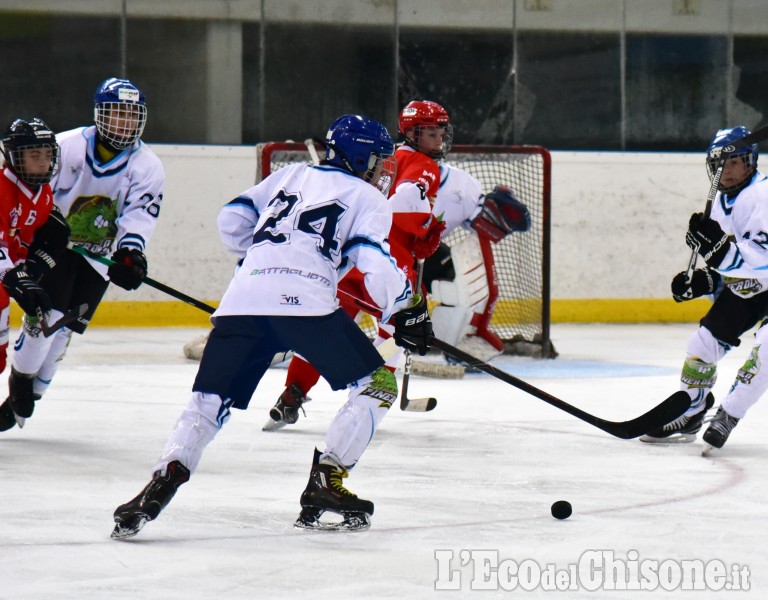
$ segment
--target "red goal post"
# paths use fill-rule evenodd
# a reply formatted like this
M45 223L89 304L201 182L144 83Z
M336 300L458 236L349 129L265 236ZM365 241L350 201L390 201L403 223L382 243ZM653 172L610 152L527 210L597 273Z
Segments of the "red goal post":
M551 159L548 149L537 146L501 146L455 145L446 159L446 163L464 170L480 181L486 194L497 185L510 186L531 213L531 228L528 232L512 234L495 245L480 238L486 265L493 267L487 269L490 298L484 314L475 324L481 337L498 338L503 344L505 353L551 358L557 355L550 339L550 243ZM312 150L320 160L323 156L323 148L308 140L304 143L286 142L270 142L257 145L257 182L287 164L299 162L313 163ZM444 241L450 246L471 233L460 227Z

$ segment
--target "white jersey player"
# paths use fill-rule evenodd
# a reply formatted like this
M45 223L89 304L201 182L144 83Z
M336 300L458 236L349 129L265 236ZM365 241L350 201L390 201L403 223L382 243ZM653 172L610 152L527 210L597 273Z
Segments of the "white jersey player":
M439 191L432 212L446 224L443 240L458 227L464 227L472 233L450 247L444 244L424 263L424 281L432 300L440 304L433 309L432 318L436 337L452 345L461 347L485 360L497 354L504 348L495 347L496 340L483 340L483 331L477 331L476 324L489 303L488 270L492 267L485 264L478 234L497 242L513 231L524 232L530 228L530 216L528 210L515 196L515 192L508 187L498 186L485 196L479 181L461 169L442 163Z
M734 382L703 436L707 451L722 447L737 423L768 388L768 328L764 325L768 310L768 178L757 170L758 148L755 143L738 150L726 158L710 217L700 213L691 215L686 243L703 258L706 265L690 274L681 272L672 281L673 298L679 302L706 295L714 295L714 302L689 341L681 376L681 389L687 391L692 399L691 408L681 417L641 438L645 442L689 442L694 440L704 421L705 413L714 403L713 389L717 374L717 364L731 348L740 344L740 337L760 322L750 355L738 372ZM712 178L721 159L721 149L751 133L744 126L719 130L708 147L707 165Z
M41 397L51 382L73 332L83 334L110 282L129 290L139 287L148 268L144 250L155 229L161 206L165 176L161 161L140 139L146 122L147 110L144 94L128 80L111 78L103 82L94 95L95 126L79 128L57 135L60 148L60 171L51 183L55 204L69 225L71 243L97 255L111 257L115 264L108 268L74 252L67 252L39 282L50 297L53 307L48 321L56 321L66 314L74 320L47 339L42 334L36 320L25 317L19 337L15 344L9 387L11 397L22 397L31 403Z
M349 388L349 399L330 424L323 453L315 450L308 484L300 499L302 510L295 526L305 528L364 529L369 526L374 503L359 498L344 487L342 480L358 461L397 395L396 377L384 367L384 359L351 318L337 305L336 290L340 269L356 266L364 275L367 288L387 319L391 314L397 344L424 354L432 332L425 299L413 293L409 282L390 255L387 239L392 219L385 195L376 186L388 187L392 180L394 143L383 125L360 115L344 115L330 126L326 140L326 159L319 166L291 165L273 174L229 203L218 220L223 240L236 255L248 251L212 319L214 325L205 348L187 409L181 414L154 469L153 479L136 498L116 509L113 538L133 537L147 521L155 519L199 464L203 450L229 418L231 408L245 409L276 352L292 349L309 359L335 390ZM318 519L326 510L344 515L343 522L331 525Z

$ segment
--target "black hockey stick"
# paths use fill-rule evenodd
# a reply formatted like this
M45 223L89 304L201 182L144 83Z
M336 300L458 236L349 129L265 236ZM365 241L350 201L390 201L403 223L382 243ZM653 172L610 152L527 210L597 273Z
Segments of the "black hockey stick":
M202 302L167 285L145 276L142 281L150 286L163 292L177 299L189 304L210 314L214 313L216 309L214 307ZM92 253L80 246L70 245L70 249L83 256L94 260L108 266L115 264L113 260Z
M431 344L455 358L487 373L565 412L616 437L623 439L632 439L659 428L680 416L690 407L691 399L687 392L679 391L673 394L661 403L642 415L632 420L621 422L608 421L588 413L533 386L504 371L503 371L436 338L432 338Z
M405 350L405 361L400 400L400 408L402 411L425 412L433 410L436 407L437 399L433 397L425 397L408 399L407 393L413 358L410 350ZM421 293L421 288L423 273L423 269L424 259L418 261L417 266L417 280L416 293Z
M715 172L713 175L703 214L705 218L709 218L726 162L735 151L739 149L768 139L768 126L765 126L722 148L720 154ZM693 249L686 273L686 279L690 283L694 272L698 256L698 249Z
M83 303L78 306L73 308L68 311L59 319L55 323L48 324L43 316L40 315L40 327L44 337L48 338L56 332L70 323L78 319L86 313L89 307L87 303Z

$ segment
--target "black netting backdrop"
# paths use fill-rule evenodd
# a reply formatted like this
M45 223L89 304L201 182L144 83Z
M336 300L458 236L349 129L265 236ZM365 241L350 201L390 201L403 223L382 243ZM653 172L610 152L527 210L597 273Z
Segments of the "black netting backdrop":
M446 162L466 171L480 181L486 194L499 184L514 188L518 198L529 208L531 216L531 229L524 233L514 233L492 247L499 291L490 327L505 343L506 351L510 353L549 357L555 355L549 337L549 230L550 162L549 153L541 147L454 146ZM313 162L306 144L300 143L270 143L258 145L257 181L287 164L298 162ZM450 246L470 233L460 227L445 240ZM322 159L323 153L319 146L315 149ZM363 326L370 326L365 319Z

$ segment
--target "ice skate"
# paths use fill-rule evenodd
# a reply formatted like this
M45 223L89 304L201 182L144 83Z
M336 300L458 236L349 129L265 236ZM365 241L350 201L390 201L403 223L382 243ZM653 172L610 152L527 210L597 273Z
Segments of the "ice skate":
M731 432L739 422L739 419L728 414L722 406L720 406L711 421L709 426L703 435L703 440L705 444L702 454L706 456L710 453L712 449L719 449L723 447Z
M190 477L190 471L178 461L174 461L168 464L165 476L156 471L152 480L136 497L129 502L118 507L114 514L115 527L111 535L112 539L125 539L135 536L143 527L146 523L157 518L160 513L174 496L180 485L188 481Z
M658 429L647 433L639 438L641 442L650 443L662 443L666 444L679 443L689 443L694 441L703 424L706 413L714 404L714 397L712 393L708 393L701 411L689 416L683 415Z
M11 407L10 398L7 398L0 407L0 433L9 430L15 426L17 422L16 416Z
M302 510L295 524L297 528L332 531L359 531L368 529L370 525L370 517L373 513L374 507L373 503L367 500L361 499L344 487L342 480L348 476L348 470L335 464L315 462L312 467L308 484L300 499ZM343 520L339 522L331 522L321 521L320 517L327 511L342 515Z
M26 419L32 416L34 409L36 400L40 400L41 396L33 392L33 384L34 376L20 373L13 366L8 380L9 390L9 397L10 407L17 416Z
M299 410L306 415L301 405L312 400L307 397L298 385L294 383L285 389L274 406L270 411L270 417L263 427L262 431L273 431L278 430L288 425L296 423L299 416Z

